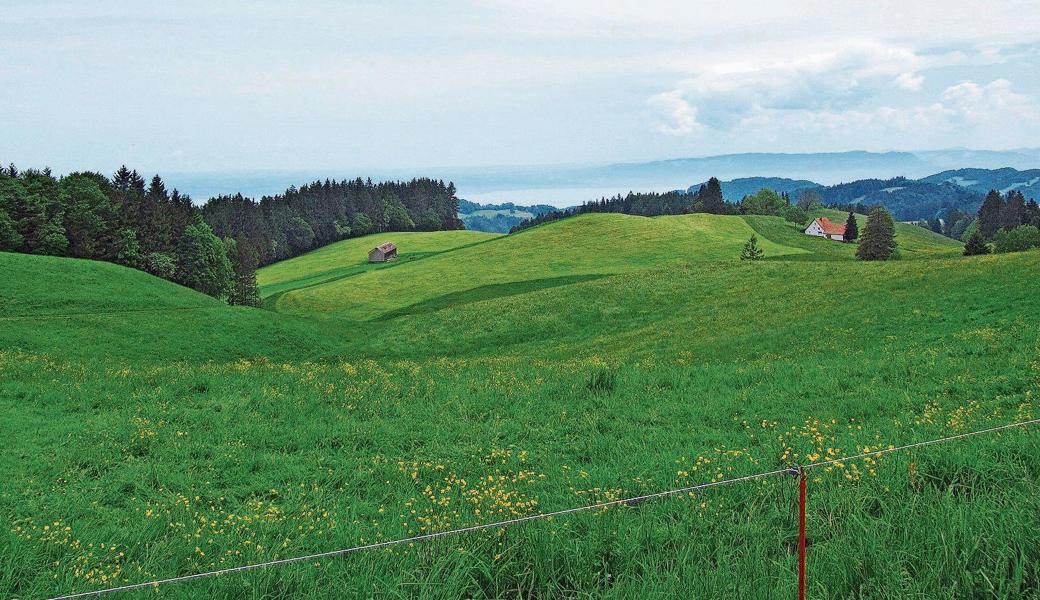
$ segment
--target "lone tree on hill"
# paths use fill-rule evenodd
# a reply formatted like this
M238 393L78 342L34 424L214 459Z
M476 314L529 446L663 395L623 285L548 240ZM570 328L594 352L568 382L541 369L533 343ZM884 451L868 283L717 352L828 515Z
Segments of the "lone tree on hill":
M855 241L859 237L858 224L854 214L850 209L848 215L844 237L844 241L849 242Z
M746 243L743 248L740 258L742 260L750 260L752 261L759 260L764 257L764 252L757 246L757 237L753 234L750 239Z
M977 229L969 238L966 243L963 252L964 256L971 256L989 254L990 250L983 237Z
M896 246L894 231L894 223L890 214L883 207L879 206L871 210L856 252L856 257L860 260L889 260Z

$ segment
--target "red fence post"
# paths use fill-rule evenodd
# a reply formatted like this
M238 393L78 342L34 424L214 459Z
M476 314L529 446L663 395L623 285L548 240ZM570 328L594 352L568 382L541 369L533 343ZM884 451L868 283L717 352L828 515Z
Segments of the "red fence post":
M798 596L799 600L805 600L806 596L806 484L807 480L806 476L806 472L803 468L799 468L799 531L798 548L799 552L798 583Z

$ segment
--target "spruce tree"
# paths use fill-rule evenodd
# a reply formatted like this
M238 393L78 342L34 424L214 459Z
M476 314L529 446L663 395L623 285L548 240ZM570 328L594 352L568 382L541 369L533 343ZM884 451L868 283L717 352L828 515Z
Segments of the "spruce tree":
M726 205L721 188L721 182L716 178L712 176L704 187L703 185L698 195L702 205L702 210L707 213L714 214L724 214L726 212Z
M876 206L870 213L856 252L856 257L860 260L889 260L896 246L894 231L894 223L890 214L882 206Z
M992 238L1000 228L1005 205L1004 201L999 192L995 190L990 190L978 212L978 227L983 237L988 240Z
M750 239L746 243L743 248L740 258L742 260L748 260L753 261L762 259L764 256L764 252L757 246L757 237L753 234Z
M228 297L228 303L232 305L238 305L260 307L260 300L256 275L257 261L257 254L243 236L237 239L225 238L224 242L233 271L233 279Z
M989 254L990 250L983 237L977 229L969 238L965 245L963 252L964 256L971 256Z
M854 213L850 209L846 222L845 227L844 241L849 242L855 241L859 237L858 224Z
M1024 196L1020 191L1012 190L1007 193L1005 205L1001 215L1001 230L1009 231L1023 224L1026 211L1026 204Z

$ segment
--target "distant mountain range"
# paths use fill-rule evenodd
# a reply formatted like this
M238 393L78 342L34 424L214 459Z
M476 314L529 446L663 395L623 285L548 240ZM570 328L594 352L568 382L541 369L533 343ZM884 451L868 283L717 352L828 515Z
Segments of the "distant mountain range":
M200 202L214 195L241 193L252 198L280 193L290 186L325 178L350 179L360 176L378 180L432 177L454 182L460 197L483 203L501 203L508 200L520 205L550 204L561 207L629 191L664 191L687 188L691 182L702 181L714 176L724 181L767 175L830 185L870 178L889 179L897 177L917 179L950 170L968 167L999 170L1005 167L1022 170L1040 168L1040 147L1005 151L957 149L906 152L766 153L732 154L645 162L596 165L559 165L386 169L359 169L351 168L302 171L253 171L206 173L170 173L165 178L169 187L176 187Z
M772 177L750 177L721 182L723 194L728 201L737 202L746 195L765 189L789 193L794 199L801 191L812 189L819 193L823 202L828 205L858 203L868 205L882 204L892 212L896 219L906 221L940 217L952 207L972 214L977 211L989 189L1005 193L1011 190L1021 191L1027 198L1040 198L1040 169L1020 171L1012 168L991 169L971 168L945 171L918 179L899 177L888 179L864 179L828 186L811 181ZM688 193L696 192L702 183L688 187Z
M555 211L557 207L546 205L520 206L510 202L498 204L482 204L460 199L458 213L466 228L470 230L499 233L507 233L515 226L538 215Z

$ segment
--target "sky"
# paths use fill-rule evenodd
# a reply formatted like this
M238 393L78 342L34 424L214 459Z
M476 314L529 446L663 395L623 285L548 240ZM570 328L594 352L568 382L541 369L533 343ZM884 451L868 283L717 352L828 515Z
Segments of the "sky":
M1012 0L981 3L976 0L839 2L830 1L633 1L415 2L233 1L5 0L0 21L0 161L27 166L110 171L124 162L146 172L269 169L371 169L530 164L593 164L747 152L883 151L960 147L1002 149L1040 146L1040 2Z

